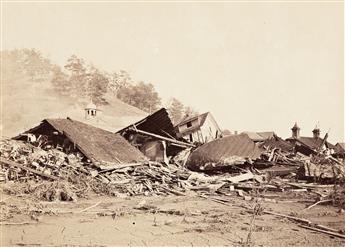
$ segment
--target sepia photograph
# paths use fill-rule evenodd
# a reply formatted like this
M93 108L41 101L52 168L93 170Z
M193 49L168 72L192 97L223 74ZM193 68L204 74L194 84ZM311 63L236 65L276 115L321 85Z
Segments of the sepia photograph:
M0 162L0 246L58 246L63 247L158 246L311 247L345 247L345 151L344 0L290 0L250 1L203 0L146 0L121 1L63 0L0 0L1 13Z

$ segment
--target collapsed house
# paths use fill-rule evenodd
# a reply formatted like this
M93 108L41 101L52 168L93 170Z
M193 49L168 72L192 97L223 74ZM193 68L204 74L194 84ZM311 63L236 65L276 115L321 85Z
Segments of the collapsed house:
M291 127L292 133L292 137L285 139L289 142L294 146L295 152L299 152L303 154L308 156L312 154L315 154L321 151L328 151L330 155L334 153L335 146L327 141L328 134L326 134L324 138L320 138L320 129L316 126L312 132L314 137L310 137L300 136L300 127L299 127L296 122L292 128Z
M206 112L206 113L199 115L191 117L187 115L181 122L175 125L176 132L178 138L183 138L189 142L194 143L203 144L208 142L222 137L222 132L214 118L210 112Z
M52 148L60 150L66 153L72 153L77 152L82 154L85 160L102 169L107 169L111 167L115 167L125 163L141 162L147 159L141 152L131 145L120 135L68 118L66 119L45 119L37 126L13 138L14 139L28 141L42 148Z
M168 113L166 109L162 108L148 116L139 121L124 128L116 132L121 135L130 143L141 151L148 158L153 161L163 162L168 163L168 158L175 155L182 150L189 147L194 147L194 145L186 142L182 139L177 137L175 130Z

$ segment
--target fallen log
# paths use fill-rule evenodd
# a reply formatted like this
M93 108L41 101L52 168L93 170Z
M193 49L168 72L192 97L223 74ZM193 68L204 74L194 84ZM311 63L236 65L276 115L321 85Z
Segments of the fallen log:
M43 177L53 180L56 180L60 178L52 175L46 174L45 174L36 170L25 166L15 162L7 160L1 157L0 160L1 163L12 167L16 167L27 171L40 176Z
M307 207L306 209L309 209L319 204L332 201L333 200L328 199L326 200L321 200Z
M318 232L324 233L329 235L341 238L345 238L345 235L329 231L323 230L318 228L302 225L297 225L300 227L311 230Z

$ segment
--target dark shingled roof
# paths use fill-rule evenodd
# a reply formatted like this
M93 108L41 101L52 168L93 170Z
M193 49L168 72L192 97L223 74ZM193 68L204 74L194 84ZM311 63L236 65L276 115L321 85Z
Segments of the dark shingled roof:
M165 108L161 108L161 109L155 112L143 119L131 125L124 128L117 132L118 133L122 134L125 130L133 126L140 130L163 136L171 138L171 137L175 138L176 136L175 130L171 120L167 111Z
M319 148L323 141L323 138L317 137L318 138L312 137L300 137L296 139L294 138L288 138L287 141L296 141L309 148L313 150ZM331 148L334 149L335 147L334 145L326 141L325 145L326 145L327 148Z
M40 129L45 128L48 124L61 134L65 135L71 142L75 144L79 151L85 155L91 162L97 166L101 166L105 167L111 165L136 162L146 160L146 157L137 149L130 144L121 136L99 128L77 121L68 118L66 119L46 119L38 126L24 133L40 133Z

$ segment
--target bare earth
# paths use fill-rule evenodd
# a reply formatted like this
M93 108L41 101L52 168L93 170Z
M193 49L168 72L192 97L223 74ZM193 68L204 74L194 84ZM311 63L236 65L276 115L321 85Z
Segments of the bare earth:
M134 197L122 198L93 196L93 198L80 200L76 202L33 202L24 196L20 197L4 195L1 203L3 216L6 212L10 217L3 221L1 227L1 246L245 246L254 213L244 208L253 205L253 201L247 201L235 196L216 196L219 198L231 201L227 206L199 196L195 194L187 196L178 196ZM299 227L297 223L287 219L265 214L258 214L252 226L252 233L250 246L345 246L345 239L334 237ZM345 213L337 208L331 206L319 205L307 210L305 208L314 203L305 201L296 193L292 196L269 202L259 202L262 208L276 212L304 218L316 223L340 230L345 230Z

